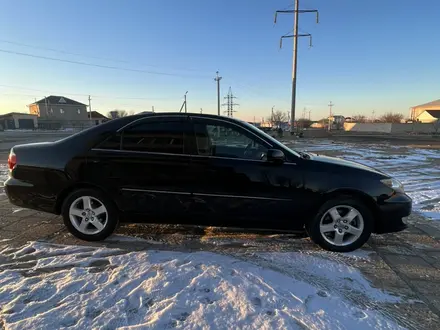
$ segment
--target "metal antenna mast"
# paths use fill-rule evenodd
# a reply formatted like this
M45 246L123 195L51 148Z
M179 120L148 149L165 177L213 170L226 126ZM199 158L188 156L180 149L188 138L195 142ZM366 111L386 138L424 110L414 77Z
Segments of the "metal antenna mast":
M277 15L280 13L285 13L294 14L294 26L293 35L285 35L281 37L280 42L280 49L282 46L282 40L285 38L294 38L293 47L293 51L292 74L292 83L291 106L291 116L290 120L291 128L291 133L295 132L294 131L295 116L296 104L296 95L297 73L297 64L298 42L298 37L309 37L310 41L310 47L312 47L312 38L311 34L298 34L299 24L299 13L316 13L316 20L319 24L319 14L318 10L299 10L299 0L294 0L295 10L282 10L276 11L274 23L276 24L277 20Z

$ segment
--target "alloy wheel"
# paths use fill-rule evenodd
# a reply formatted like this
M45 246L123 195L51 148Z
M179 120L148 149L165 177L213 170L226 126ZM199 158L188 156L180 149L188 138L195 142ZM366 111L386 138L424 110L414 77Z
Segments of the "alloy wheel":
M329 243L335 246L347 246L357 241L362 234L364 229L364 220L360 212L354 207L346 205L338 205L329 209L321 218L319 226L320 232L323 238Z
M108 220L108 212L104 204L98 199L94 197L88 196L81 196L74 201L71 205L69 209L69 217L72 224L78 231L86 235L93 235L99 233L106 227Z

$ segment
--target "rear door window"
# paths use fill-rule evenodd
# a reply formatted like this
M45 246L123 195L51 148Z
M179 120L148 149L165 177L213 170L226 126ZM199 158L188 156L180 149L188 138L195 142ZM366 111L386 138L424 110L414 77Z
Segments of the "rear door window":
M121 135L120 133L116 133L109 137L99 144L98 144L97 148L101 149L110 150L120 150L121 142Z
M185 145L184 141L185 135L185 123L177 121L160 122L155 121L140 124L129 128L125 130L122 135L122 150L130 151L159 153L178 154L185 154Z

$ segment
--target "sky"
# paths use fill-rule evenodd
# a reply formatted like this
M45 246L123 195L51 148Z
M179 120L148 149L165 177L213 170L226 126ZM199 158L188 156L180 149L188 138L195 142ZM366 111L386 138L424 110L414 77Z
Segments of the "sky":
M62 95L87 104L88 94L92 99L92 109L104 114L115 109L139 112L153 108L157 111L179 111L186 91L189 112L217 113L216 70L222 75L220 96L225 97L230 86L237 99L236 117L258 121L269 116L272 107L287 113L290 108L292 63L292 39L285 39L280 50L280 37L293 31L293 15L287 14L279 15L275 26L274 15L275 10L293 9L293 0L129 0L59 0L0 0L0 113L28 111L27 105L48 95ZM408 116L410 107L440 98L440 67L439 62L440 0L374 0L366 1L344 0L300 0L300 9L319 9L320 21L317 25L314 14L300 14L300 33L312 33L313 47L309 48L308 38L300 38L298 58L297 119L306 111L315 121L328 115L330 100L334 104L333 113L347 116L359 114L378 116L386 112L400 112Z

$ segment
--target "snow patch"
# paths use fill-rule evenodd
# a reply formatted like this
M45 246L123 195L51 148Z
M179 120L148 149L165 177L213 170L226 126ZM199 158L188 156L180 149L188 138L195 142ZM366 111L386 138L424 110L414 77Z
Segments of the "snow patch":
M237 328L242 329L332 329L336 328L357 329L400 329L398 325L380 313L380 308L366 308L340 293L341 285L329 290L317 282L343 283L354 292L361 291L367 299L389 303L397 303L399 299L371 286L367 280L353 267L320 257L320 253L264 253L259 255L260 259L285 264L287 269L303 272L307 278L321 279L316 282L268 269L244 260L208 252L187 253L156 251L130 252L115 249L67 246L33 242L18 250L6 249L0 253L0 297L1 315L6 329L55 329L72 326L79 329L100 328L104 326L109 329L135 327L146 329L170 328L191 329L213 328L219 329ZM368 259L368 254L348 254L349 259Z

